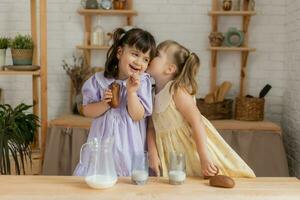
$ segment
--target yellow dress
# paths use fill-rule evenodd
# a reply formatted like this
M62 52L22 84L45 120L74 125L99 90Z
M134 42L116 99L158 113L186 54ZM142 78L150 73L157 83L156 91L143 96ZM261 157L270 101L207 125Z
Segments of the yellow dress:
M154 98L154 108L152 118L156 134L156 143L162 167L162 175L166 177L168 176L168 170L169 152L173 151L180 152L184 152L186 157L186 172L188 176L202 176L200 163L198 154L196 149L196 145L192 136L192 132L191 128L176 108L175 104L169 90L171 83L170 81ZM219 174L226 175L232 177L256 177L253 171L224 140L210 122L203 116L201 117L206 129L208 150L211 157L215 165L217 165L219 169Z

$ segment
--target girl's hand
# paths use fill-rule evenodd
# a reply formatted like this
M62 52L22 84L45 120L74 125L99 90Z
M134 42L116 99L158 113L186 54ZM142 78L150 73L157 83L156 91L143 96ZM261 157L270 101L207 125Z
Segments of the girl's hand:
M140 77L137 73L133 73L128 79L126 84L127 88L127 92L129 93L133 93L137 91L139 87L140 83Z
M104 93L104 97L102 99L103 103L104 101L109 107L109 102L111 102L112 98L112 93L111 89L106 89Z
M159 156L158 157L157 153L152 153L154 154L149 154L149 167L155 172L156 176L160 176L160 168L161 166Z
M214 165L214 163L209 159L203 159L203 161L201 161L201 169L203 176L213 176L217 175L219 170L218 169L216 165Z

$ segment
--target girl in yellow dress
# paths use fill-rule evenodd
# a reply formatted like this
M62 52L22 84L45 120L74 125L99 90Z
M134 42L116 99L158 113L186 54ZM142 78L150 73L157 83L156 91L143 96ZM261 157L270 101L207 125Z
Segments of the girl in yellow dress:
M155 87L154 108L152 117L149 121L147 137L148 143L149 163L150 167L158 176L162 171L162 176L168 177L169 152L184 152L186 159L186 172L188 176L212 176L218 173L232 177L255 177L254 173L251 169L224 140L213 126L199 111L196 105L194 96L197 90L197 85L195 78L200 65L198 56L176 42L168 40L158 45L157 50L157 55L150 64L147 71L155 80Z

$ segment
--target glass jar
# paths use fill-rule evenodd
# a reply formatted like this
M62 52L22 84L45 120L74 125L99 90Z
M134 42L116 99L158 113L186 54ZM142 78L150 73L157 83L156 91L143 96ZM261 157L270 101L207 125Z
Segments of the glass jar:
M93 30L91 34L91 45L99 46L103 46L104 44L104 30L102 26L100 24L100 20L99 16L97 20L97 24L93 29Z

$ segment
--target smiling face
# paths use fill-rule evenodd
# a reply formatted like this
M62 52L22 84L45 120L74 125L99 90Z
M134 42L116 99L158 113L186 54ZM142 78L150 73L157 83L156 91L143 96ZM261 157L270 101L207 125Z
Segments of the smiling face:
M119 63L118 65L119 69L118 78L124 80L122 79L126 79L133 74L136 73L140 74L146 71L150 61L150 51L144 53L140 51L133 47L129 47L127 45L123 47L119 47L117 55L118 60L119 58Z

